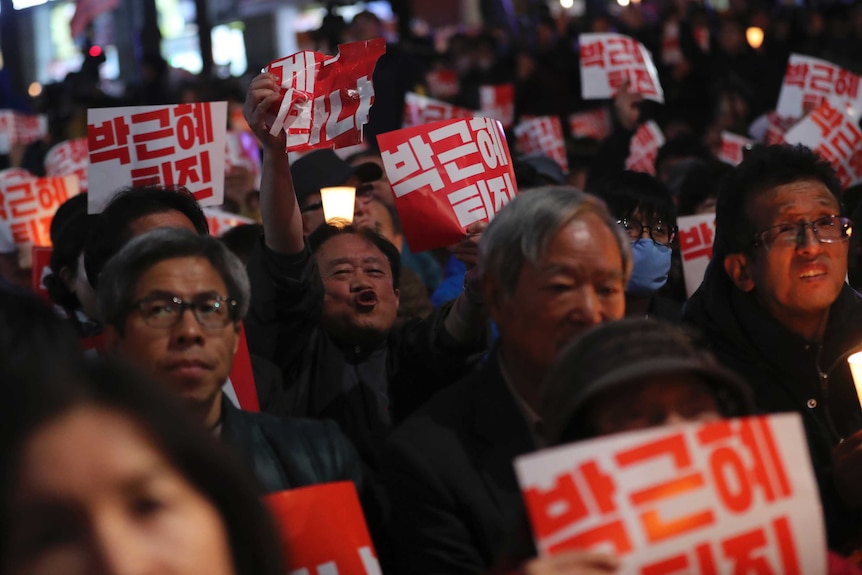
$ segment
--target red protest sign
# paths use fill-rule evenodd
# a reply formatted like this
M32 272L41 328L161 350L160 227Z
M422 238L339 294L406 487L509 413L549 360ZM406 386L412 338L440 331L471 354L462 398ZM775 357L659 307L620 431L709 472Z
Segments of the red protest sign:
M52 147L47 153L44 164L47 176L57 176L76 175L79 180L79 186L82 191L86 191L88 187L87 177L89 164L88 147L88 142L86 138L80 138L63 142Z
M744 151L754 145L754 141L748 138L726 131L721 132L720 150L718 157L720 160L734 166L742 163Z
M701 284L707 267L711 259L715 232L715 214L700 214L699 215L683 216L678 219L678 235L687 295L691 296Z
M31 249L31 288L34 293L47 301L50 301L50 297L44 283L44 278L51 273L50 264L53 247L39 246L34 245Z
M630 145L629 155L626 160L625 165L626 169L655 175L655 162L659 149L665 142L663 134L658 126L654 121L651 120L640 125L632 138Z
M514 130L517 141L518 151L522 154L540 153L549 156L560 165L564 173L569 173L565 146L560 121L556 116L541 116L522 121Z
M855 117L845 113L837 103L824 100L819 106L784 134L784 140L791 144L802 144L812 149L832 164L843 187L846 188L862 180L862 135Z
M641 94L646 98L663 103L663 92L659 82L658 75L650 53L641 43L625 35L613 33L588 33L579 35L580 51L580 66L582 93L583 99L603 99L612 98L624 83L628 81L629 91Z
M339 148L361 143L363 125L367 122L374 95L372 76L377 61L386 49L385 39L376 39L339 45L339 54L334 57L311 51L305 51L271 62L265 70L275 75L281 87L282 98L273 108L274 119L271 124L270 133L277 136L283 129L287 133L286 151L305 151L321 148Z
M492 119L478 117L470 119L457 119L403 129L379 135L378 140L385 169L396 197L395 201L407 240L416 252L451 245L464 237L466 227L479 220L488 221L517 194L511 159L502 126Z
M547 556L571 549L608 549L622 561L620 572L655 575L694 572L707 574L732 573L786 574L825 573L826 541L817 488L806 450L798 448L806 442L799 414L778 415L665 427L620 434L551 449L516 459L515 466L540 554Z
M859 87L860 77L828 61L792 53L788 62L776 109L781 116L797 118L817 107L825 100L832 99L844 105L857 106L862 103Z
M256 386L251 364L250 356L243 324L240 322L240 327L237 350L234 357L228 380L225 384L226 392L233 396L241 410L259 412L260 408Z
M129 185L138 186L159 185L167 187L182 186L191 191L203 206L223 204L224 181L223 172L227 106L226 101L163 106L122 107L88 110L88 143L90 163L88 177L88 209L90 213L100 212L120 187Z
M413 93L407 93L405 100L405 106L403 122L404 127L418 126L434 122L458 118L469 118L482 115L477 112Z
M264 499L276 522L284 552L287 572L297 575L313 573L336 575L380 575L381 571L353 482L337 482L300 488L268 495Z
M444 99L453 97L457 95L460 89L458 76L454 69L439 68L429 71L426 75L426 81L431 97L439 99Z
M569 127L571 135L576 138L593 138L600 141L609 136L611 132L611 114L607 108L603 107L570 115L569 120Z
M505 129L512 128L514 121L514 99L515 93L513 84L504 84L500 85L480 86L480 111L482 116L488 117L500 121Z
M9 222L14 242L19 245L50 246L50 223L58 207L71 197L79 193L77 176L66 176L64 177L34 178L21 179L17 178L0 181L0 193L2 201L0 208L0 218Z

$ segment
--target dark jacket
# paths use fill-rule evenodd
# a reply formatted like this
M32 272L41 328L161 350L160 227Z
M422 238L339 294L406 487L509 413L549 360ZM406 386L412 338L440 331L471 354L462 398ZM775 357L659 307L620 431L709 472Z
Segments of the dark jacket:
M378 452L392 425L399 422L436 392L462 378L473 368L485 347L483 343L466 347L455 341L443 327L448 307L436 311L426 319L407 321L391 331L385 341L377 346L348 346L334 340L320 325L323 309L324 290L315 261L307 247L298 255L282 255L267 249L262 238L249 260L248 268L252 287L251 308L245 322L250 351L273 361L282 371L284 383L283 397L278 400L279 407L271 412L292 416L333 419L354 443L363 460L376 469Z
M831 450L838 442L862 427L862 414L846 358L862 344L862 298L846 285L831 308L823 342L810 342L786 329L759 307L752 295L737 289L723 269L713 260L709 265L702 285L685 306L684 319L698 328L705 336L718 360L744 377L753 388L757 410L765 413L798 412L802 414L813 464L819 485L824 511L830 548L840 549L850 535L862 527L862 513L847 506L839 497L833 482Z
M238 410L228 399L223 398L221 439L234 448L248 463L250 468L268 493L321 483L339 481L352 481L356 484L358 493L362 493L362 472L360 462L351 444L342 434L336 424L330 421L320 421L281 417Z
M507 527L523 508L513 465L513 458L534 450L535 446L524 415L501 375L496 353L492 352L482 368L475 374L439 394L397 429L385 446L381 476L391 503L390 531L398 572L413 575L461 575L482 573L494 564Z

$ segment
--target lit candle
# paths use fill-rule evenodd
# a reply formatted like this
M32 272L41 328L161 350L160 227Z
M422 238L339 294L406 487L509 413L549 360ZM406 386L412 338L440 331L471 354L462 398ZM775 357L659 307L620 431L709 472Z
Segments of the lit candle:
M323 205L324 216L326 223L338 223L346 225L352 223L354 215L355 195L355 187L331 187L320 189L321 201Z
M753 49L758 50L763 43L764 39L764 32L761 28L757 27L749 27L746 31L746 38L749 44Z
M848 360L849 365L860 403L862 406L862 352L858 352L849 356L847 362Z

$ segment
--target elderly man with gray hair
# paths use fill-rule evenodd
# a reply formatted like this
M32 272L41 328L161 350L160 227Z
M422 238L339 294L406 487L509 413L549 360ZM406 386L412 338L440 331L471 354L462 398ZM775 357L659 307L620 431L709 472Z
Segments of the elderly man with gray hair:
M228 378L238 343L239 325L249 307L250 291L248 276L242 263L217 239L178 228L159 228L134 238L109 260L100 277L98 292L100 309L105 325L106 347L139 367L178 396L194 415L215 434L239 451L268 492L331 481L354 480L361 488L361 468L355 451L334 423L274 417L270 415L240 411L225 398L222 389Z
M492 566L503 536L507 517L519 510L520 496L512 463L514 458L543 445L542 423L538 415L543 393L540 384L558 352L587 327L624 317L625 288L632 266L630 242L599 200L570 187L542 188L520 196L504 207L483 233L479 246L479 267L482 277L484 298L500 333L500 341L477 373L437 395L394 432L384 451L384 480L392 501L392 535L399 572L414 574L479 574Z

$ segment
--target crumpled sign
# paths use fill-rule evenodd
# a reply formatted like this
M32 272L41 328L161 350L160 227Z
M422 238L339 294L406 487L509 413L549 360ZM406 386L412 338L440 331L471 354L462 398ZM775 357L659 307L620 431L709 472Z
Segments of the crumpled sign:
M335 57L311 51L303 51L270 63L265 71L276 75L281 86L282 98L271 110L273 117L269 119L270 133L275 136L284 130L286 134L286 151L306 151L322 148L340 148L362 143L364 127L375 95L371 79L377 60L386 50L385 39L376 39L339 45L339 52Z

